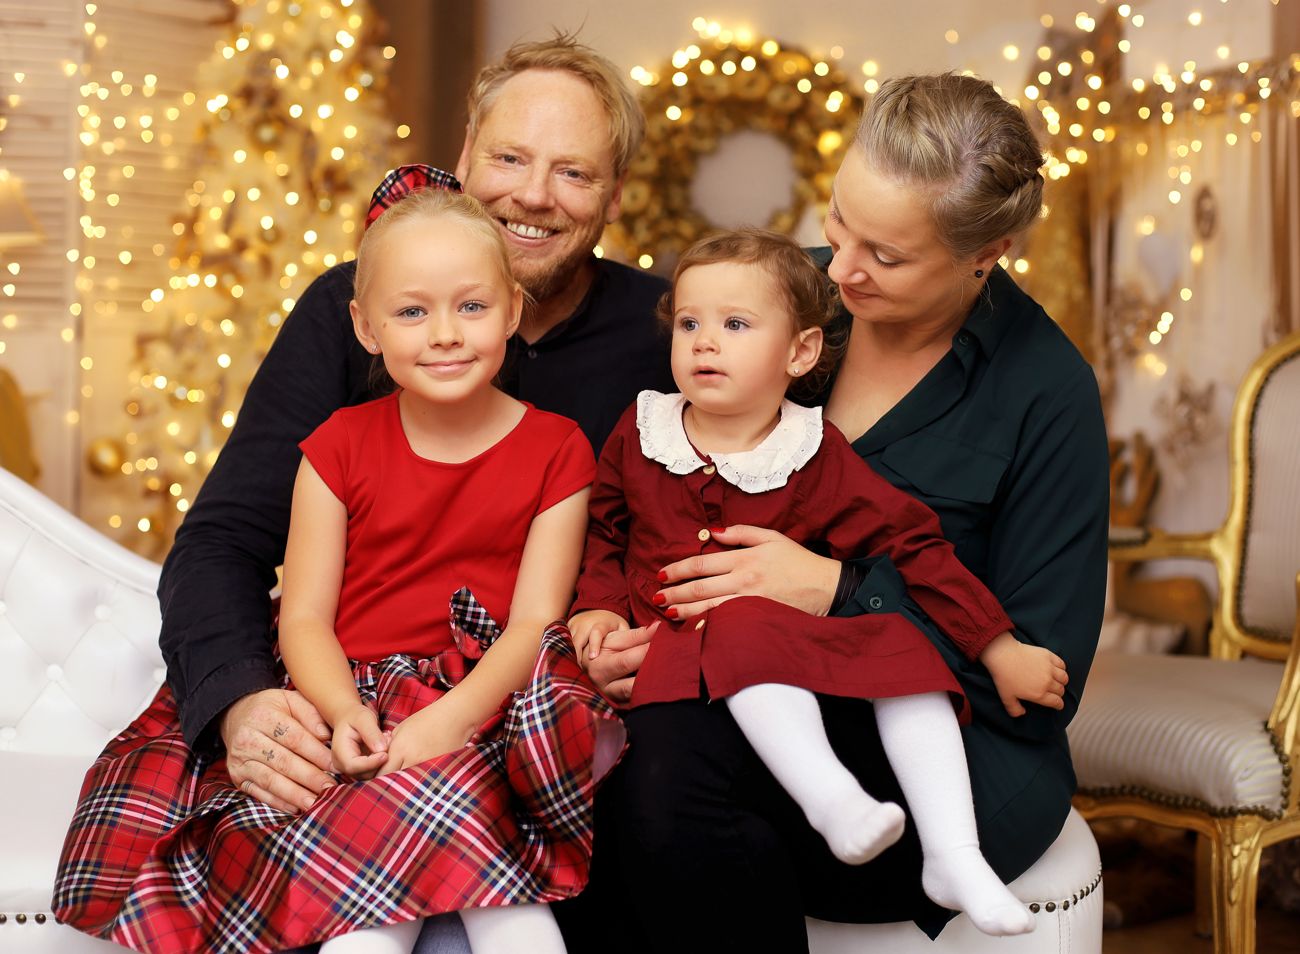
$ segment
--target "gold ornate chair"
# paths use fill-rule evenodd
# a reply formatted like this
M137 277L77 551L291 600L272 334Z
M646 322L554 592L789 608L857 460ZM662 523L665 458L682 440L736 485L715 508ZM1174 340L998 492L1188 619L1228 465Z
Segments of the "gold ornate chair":
M1248 371L1236 398L1230 432L1231 491L1228 515L1222 527L1209 533L1172 534L1155 531L1112 548L1111 559L1133 562L1174 557L1203 558L1216 564L1220 586L1209 638L1209 657L1099 654L1069 736L1080 787L1075 806L1088 818L1131 816L1198 832L1209 845L1213 928L1216 954L1253 954L1255 947L1255 903L1260 852L1268 845L1300 835L1300 806L1293 780L1300 755L1300 512L1300 333L1267 350Z

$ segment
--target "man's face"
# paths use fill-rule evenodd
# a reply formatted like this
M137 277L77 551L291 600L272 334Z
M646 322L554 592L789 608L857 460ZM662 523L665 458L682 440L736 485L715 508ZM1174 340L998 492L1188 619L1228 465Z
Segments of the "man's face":
M604 108L586 82L567 72L531 69L507 80L488 108L473 139L466 142L456 170L466 192L483 202L503 232L515 277L536 300L545 301L567 287L590 254L606 224L617 219L622 187L615 177Z

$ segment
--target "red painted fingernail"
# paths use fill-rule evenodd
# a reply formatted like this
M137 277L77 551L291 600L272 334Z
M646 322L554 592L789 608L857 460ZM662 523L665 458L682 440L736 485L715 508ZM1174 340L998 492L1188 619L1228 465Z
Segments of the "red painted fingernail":
M658 572L657 577L660 582L667 582L667 575L665 571L662 570Z
M715 535L725 533L726 531L726 527L710 527L710 533Z
M667 597L662 593L656 593L652 598L652 602L656 605L661 606L667 604Z
M678 611L676 607L670 607L665 610L665 614L668 618L673 619L678 619Z

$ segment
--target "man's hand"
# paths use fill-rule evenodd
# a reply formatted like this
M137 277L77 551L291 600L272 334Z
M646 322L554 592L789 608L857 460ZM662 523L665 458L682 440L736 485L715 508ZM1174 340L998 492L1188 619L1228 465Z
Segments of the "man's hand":
M648 626L611 632L605 636L600 654L595 659L585 660L588 674L599 690L611 701L618 704L624 704L630 701L635 675L644 661L654 634L660 624L656 621Z
M664 567L659 577L667 586L658 592L664 599L666 609L673 609L680 620L699 615L734 597L748 595L765 597L815 615L827 615L833 600L840 573L840 562L813 553L779 532L746 525L737 525L711 533L714 541L736 549L693 556Z
M629 629L628 621L612 612L604 610L588 610L574 615L567 623L580 664L585 668L588 660L596 659L600 653L605 636L611 632Z
M338 716L333 732L332 751L335 766L344 774L355 780L371 779L386 761L389 740L388 735L381 731L374 711L359 701L355 706Z
M335 783L327 772L331 766L330 750L324 744L330 737L330 732L317 710L299 693L290 690L268 689L249 694L233 703L221 718L220 734L227 750L227 767L232 783L249 795L279 810L296 813L310 807L324 790Z
M1063 698L1068 679L1064 661L1054 653L1044 648L1019 642L1010 632L1004 632L992 640L980 654L980 660L989 671L1006 711L1014 718L1026 713L1022 700L1058 710L1065 708Z

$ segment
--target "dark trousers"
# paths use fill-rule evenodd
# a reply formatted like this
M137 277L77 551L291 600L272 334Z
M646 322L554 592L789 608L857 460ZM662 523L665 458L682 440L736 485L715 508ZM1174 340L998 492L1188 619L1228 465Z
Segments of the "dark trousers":
M671 953L755 950L807 952L804 915L847 922L897 921L925 917L947 920L920 890L921 851L910 822L901 840L864 867L840 864L756 756L722 702L687 701L641 708L626 715L630 746L624 761L598 796L595 863L591 887L560 917L571 954L639 943L642 951ZM857 700L821 698L823 713L834 750L874 797L905 804L881 747L871 704Z

